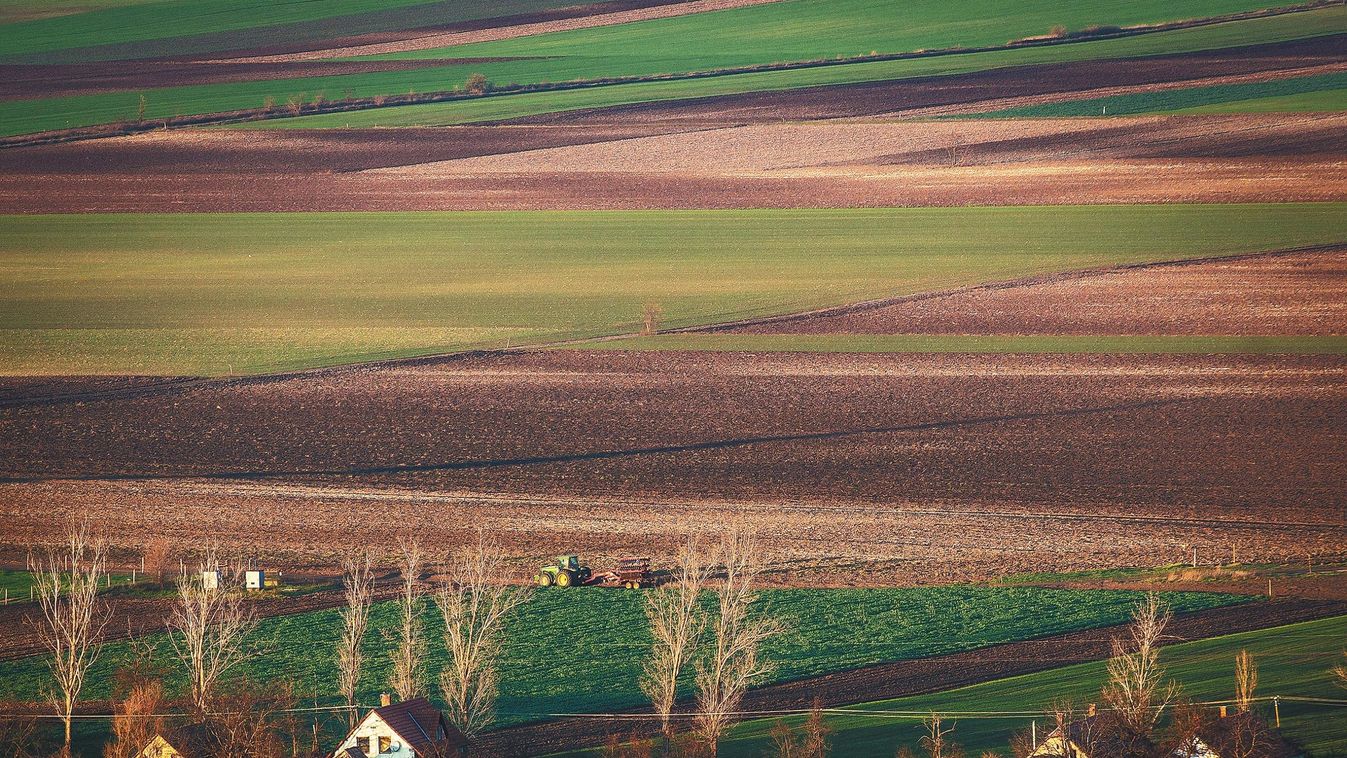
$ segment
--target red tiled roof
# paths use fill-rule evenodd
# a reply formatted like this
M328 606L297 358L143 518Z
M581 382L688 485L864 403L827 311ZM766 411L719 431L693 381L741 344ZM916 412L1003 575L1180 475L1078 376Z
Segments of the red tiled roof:
M456 748L466 744L466 739L458 729L448 722L440 711L425 698L418 698L379 708L373 711L414 750L419 753L429 752L435 748Z

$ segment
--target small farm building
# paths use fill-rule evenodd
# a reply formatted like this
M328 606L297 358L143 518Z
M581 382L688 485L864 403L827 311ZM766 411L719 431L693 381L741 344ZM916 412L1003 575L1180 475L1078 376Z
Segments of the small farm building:
M1173 758L1302 758L1303 752L1289 743L1261 717L1251 712L1240 712L1207 722L1198 728L1190 744L1174 752Z
M1035 751L1030 754L1030 758L1141 758L1155 754L1156 748L1149 739L1123 724L1110 715L1091 715L1072 721L1065 725L1065 729L1056 729L1048 735Z
M195 758L200 755L206 755L209 748L209 733L203 725L191 725L166 730L158 734L137 754L137 758Z
M467 740L459 730L449 723L442 713L424 698L418 698L391 705L384 696L385 705L373 710L352 730L334 753L334 758L447 758L461 755L467 746Z

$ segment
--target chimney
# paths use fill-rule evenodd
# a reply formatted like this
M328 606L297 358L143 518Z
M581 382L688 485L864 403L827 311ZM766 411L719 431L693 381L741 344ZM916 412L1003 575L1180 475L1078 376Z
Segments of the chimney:
M1087 717L1092 717L1096 716L1096 704L1090 703L1087 708Z
M1224 705L1219 705L1219 718L1226 718L1228 714L1228 706Z
M386 692L380 694L380 703L381 707L386 707L391 705L392 703L391 695Z

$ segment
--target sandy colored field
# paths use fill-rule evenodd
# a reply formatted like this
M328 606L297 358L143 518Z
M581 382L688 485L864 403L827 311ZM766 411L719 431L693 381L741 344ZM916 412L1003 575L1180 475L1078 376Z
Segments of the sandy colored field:
M723 331L765 334L1140 334L1330 335L1347 333L1347 250L1328 252L1250 257L1187 264L1154 266L1077 276L1054 277L846 309L824 315L785 319Z
M116 139L0 151L0 212L299 210L385 210L581 208L869 207L936 205L1173 202L1319 201L1347 199L1347 116L1208 116L955 122L815 122L712 128L676 123L641 124L631 119L588 126L548 125L428 129L267 132L171 132Z
M806 551L819 558L798 576L863 563L862 581L900 577L942 580L1014 571L1178 562L1192 544L1207 554L1227 553L1233 543L1248 560L1282 560L1343 551L1346 469L1347 365L1341 358L924 356L542 353L477 358L278 382L236 382L71 403L17 405L4 410L0 433L7 554L53 538L64 516L88 511L108 520L118 545L135 546L152 530L188 540L226 532L239 548L304 560L328 560L357 525L379 542L410 526L436 541L460 540L470 526L487 525L522 555L537 556L568 547L603 557L638 547L660 554L686 528L715 529L728 520L766 528L783 555Z

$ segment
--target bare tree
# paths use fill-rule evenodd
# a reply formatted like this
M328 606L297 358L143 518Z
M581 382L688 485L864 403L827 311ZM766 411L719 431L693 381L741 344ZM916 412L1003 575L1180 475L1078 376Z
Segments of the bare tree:
M246 638L257 626L255 615L244 599L237 580L238 570L222 571L215 548L207 549L202 565L202 575L180 577L178 584L178 597L169 617L169 642L175 657L187 671L191 704L200 716L208 714L216 689L225 675L259 652L246 647ZM218 581L202 580L206 573L219 577Z
M671 717L677 696L680 677L695 655L707 622L706 613L700 601L708 580L710 571L695 540L689 536L680 551L670 580L645 595L645 612L650 625L653 642L650 655L645 662L640 685L660 717L664 756L668 754L675 730Z
M105 575L106 544L90 536L88 523L84 523L71 530L63 547L48 550L42 559L30 558L29 565L33 575L34 590L42 618L36 626L42 643L49 654L52 683L50 698L64 727L64 753L70 752L72 716L87 674L102 652L100 638L109 618L108 608L97 597L99 586Z
M1101 693L1104 699L1117 713L1125 724L1143 734L1151 734L1164 709L1177 697L1177 688L1172 684L1163 686L1164 671L1159 664L1159 644L1172 615L1155 593L1149 593L1135 606L1127 637L1115 637L1112 641L1112 656L1107 663L1108 682Z
M451 560L450 580L439 587L435 599L444 623L444 641L450 661L439 676L450 720L469 738L475 737L494 721L503 623L510 612L528 598L528 588L508 585L502 551L479 533L477 541Z
M1338 685L1347 690L1347 663L1343 663L1333 668L1332 673ZM1347 657L1347 652L1344 652L1344 657Z
M828 736L832 731L825 722L820 701L816 697L807 719L801 726L798 732L783 720L778 720L769 733L773 744L773 755L777 758L825 758L829 749Z
M960 758L963 754L962 748L949 739L954 730L952 723L948 728L944 727L944 719L938 714L932 713L930 717L923 721L927 733L920 740L922 746L931 758Z
M104 758L137 758L156 734L163 732L165 718L160 714L164 696L162 681L147 679L134 683L126 694L116 705L112 724L113 740L104 746Z
M740 702L750 684L771 671L771 663L762 657L762 644L784 628L778 619L763 613L750 614L757 596L754 585L762 569L757 543L751 535L732 531L722 542L723 579L715 588L718 598L715 617L710 626L714 636L706 658L698 663L695 679L698 710L696 729L713 758L718 755L718 743L726 728L732 723Z
M168 539L162 536L156 536L148 541L142 551L143 568L147 577L153 577L158 588L163 588L167 571L173 556L173 545Z
M367 629L372 602L373 578L370 553L366 550L361 557L347 557L343 563L343 577L345 605L342 611L343 630L337 646L338 681L340 693L347 699L349 725L354 726L356 719L356 694L364 659L362 648Z
M642 311L642 335L649 336L655 335L659 329L659 325L663 312L663 308L657 303L652 301L644 303Z
M1237 708L1241 711L1249 711L1252 705L1258 681L1258 675L1257 666L1252 656L1246 649L1242 649L1237 656L1235 668L1236 691L1235 698Z
M400 619L396 643L391 649L392 667L389 684L400 700L404 701L425 695L422 677L427 644L424 635L421 615L424 605L424 592L419 578L423 567L423 558L420 546L415 539L405 537L400 540L400 570L402 585L399 601Z

